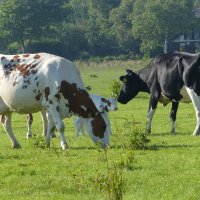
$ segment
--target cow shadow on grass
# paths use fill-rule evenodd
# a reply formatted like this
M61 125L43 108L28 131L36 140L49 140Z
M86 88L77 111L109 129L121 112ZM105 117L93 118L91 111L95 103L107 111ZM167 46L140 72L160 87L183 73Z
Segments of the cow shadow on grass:
M154 150L167 149L173 149L194 148L200 148L200 144L180 144L182 143L176 144L169 144L165 142L158 144L154 144L150 145L150 150ZM167 139L166 138L162 136L168 136L168 138L174 138L172 137L177 138L179 138L179 136L183 137L184 136L193 138L195 137L193 137L191 132L185 131L187 132L177 132L174 134L168 133L170 132L160 133L151 133L149 136L153 138L158 137L163 137L163 140Z
M83 146L73 147L75 146L70 146L70 148L68 149L75 150L95 150L98 148L94 146L95 147L90 146L92 147Z
M178 132L174 133L166 132L162 132L156 133L158 132L152 132L154 133L150 133L149 136L153 137L160 136L169 136L173 137L180 136L188 136L192 135L192 132Z
M161 145L163 144L156 144L158 145L154 145L155 150L166 149L182 149L186 148L184 149L191 148L200 148L200 145L196 145L184 144L178 144L172 145L168 144L170 145L165 144Z

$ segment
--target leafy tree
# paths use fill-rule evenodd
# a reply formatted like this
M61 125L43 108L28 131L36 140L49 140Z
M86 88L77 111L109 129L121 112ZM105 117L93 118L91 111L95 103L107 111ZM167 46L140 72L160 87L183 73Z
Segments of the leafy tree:
M163 48L165 38L167 33L168 39L172 39L179 34L191 29L192 23L194 19L192 12L192 5L191 0L159 0L136 0L134 7L133 14L133 36L140 39L142 41L141 46L141 50L145 53L149 55L153 53L157 48Z
M110 14L110 20L112 24L112 30L115 36L118 43L120 52L122 52L127 53L132 51L136 53L139 53L139 42L133 38L132 29L132 21L131 17L133 12L133 8L135 0L122 0L120 5L112 10Z
M1 38L4 37L8 38L10 42L16 41L21 47L22 51L26 51L26 47L30 45L33 39L38 39L45 35L49 35L51 26L59 22L62 18L62 8L63 2L62 0L58 1L50 0L39 0L35 1L29 0L8 0L0 2L0 28L4 34L1 34Z
M108 16L104 13L109 11L107 10L103 10L102 2L106 3L103 1L90 0L88 6L89 6L88 11L88 16L86 32L86 36L90 48L90 52L91 54L100 56L111 55L115 53L114 46L116 45L116 41L110 28L111 24L106 16Z

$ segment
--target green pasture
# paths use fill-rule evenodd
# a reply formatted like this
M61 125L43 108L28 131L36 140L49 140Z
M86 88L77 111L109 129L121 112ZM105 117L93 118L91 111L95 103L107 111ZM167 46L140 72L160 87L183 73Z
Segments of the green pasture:
M13 114L13 129L22 147L20 150L12 149L11 144L1 125L0 130L0 199L7 200L43 200L92 200L96 199L101 200L117 199L132 200L200 200L200 138L191 136L193 130L196 122L194 110L191 104L180 104L177 116L176 135L170 135L170 123L169 116L171 105L164 107L159 104L153 121L152 132L148 137L150 141L146 150L141 149L137 150L130 147L133 130L139 130L144 133L149 95L142 93L137 98L125 105L118 104L119 111L109 113L113 135L111 137L111 147L105 150L100 149L99 147L94 145L88 136L76 138L73 122L73 117L70 119L65 119L67 141L70 149L63 152L60 148L60 144L59 137L52 139L51 148L46 148L45 141L41 136L42 130L42 125L39 113L34 114L33 131L34 137L28 141L26 138L27 127L25 115ZM112 81L117 80L119 76L125 73L125 68L129 68L135 70L145 66L146 62L142 61L132 62L119 62L94 63L83 63L77 62L85 85L91 88L90 93L98 94L109 98L111 92L109 88Z

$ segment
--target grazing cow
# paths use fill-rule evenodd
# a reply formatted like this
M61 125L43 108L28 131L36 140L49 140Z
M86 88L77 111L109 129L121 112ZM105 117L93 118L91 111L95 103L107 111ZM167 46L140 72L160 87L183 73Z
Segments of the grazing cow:
M91 119L91 126L90 131L93 136L95 142L100 141L104 147L104 145L109 145L109 137L106 133L106 125L100 112L98 111L86 90L82 81L79 70L76 67L72 62L61 57L45 53L39 53L35 54L5 55L0 55L0 114L5 116L4 118L3 125L10 138L14 148L20 147L18 142L13 133L11 125L11 117L13 112L24 114L34 113L43 110L47 111L47 116L48 124L46 140L48 145L50 145L50 137L55 128L57 129L60 134L61 144L62 149L67 148L67 142L64 135L64 123L61 121L66 117L70 117L72 114Z
M117 105L117 103L114 97L113 99L112 97L107 99L103 98L103 97L92 94L90 96L98 110L98 111L102 113L102 117L103 117L106 124L106 128L107 134L109 134L111 135L112 133L110 125L110 122L108 116L108 112L110 111L114 111L118 110ZM81 135L85 135L84 130L84 128L85 126L87 130L88 128L88 121L81 117L75 117L74 123L75 123L76 138L77 136L78 138L80 132L83 134Z
M120 77L120 80L124 83L121 90L120 94L118 98L118 102L125 104L135 97L139 92L145 92L150 93L149 111L147 117L147 128L146 126L147 133L151 133L151 124L157 105L159 100L164 106L171 102L172 102L172 107L170 117L172 123L172 127L171 132L175 132L175 126L174 128L179 101L185 102L189 102L192 100L196 114L197 122L196 127L193 133L194 136L199 135L200 131L200 56L196 54L183 53L177 52L173 52L175 53L163 54L153 59L147 67L136 72L128 70L126 75Z

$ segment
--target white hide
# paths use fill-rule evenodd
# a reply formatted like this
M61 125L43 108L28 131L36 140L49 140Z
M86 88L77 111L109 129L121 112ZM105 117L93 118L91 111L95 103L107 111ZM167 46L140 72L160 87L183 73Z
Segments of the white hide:
M98 112L91 103L90 98L88 97L83 83L78 68L70 61L61 57L45 53L38 53L36 54L4 55L0 55L0 115L4 115L4 120L2 123L4 128L9 136L14 148L20 147L18 142L13 133L11 123L12 112L16 112L22 114L26 114L38 112L43 110L47 110L47 119L48 123L46 140L48 145L50 145L50 137L55 128L57 129L60 134L61 144L62 149L67 148L67 142L64 133L65 127L62 119L70 116L76 113L72 113L69 109L69 97L66 89L66 85L77 91L81 95L86 94L84 97L89 99L89 104L92 108L93 115L95 120L93 125L97 127L101 127L100 131L104 137L96 137L96 140L100 141L104 145L109 144L109 138L103 132L104 123L100 116L97 116ZM93 130L97 130L92 128L90 134L93 135ZM82 99L79 99L78 103L82 103ZM95 122L99 119L100 125ZM56 95L60 95L59 100Z

